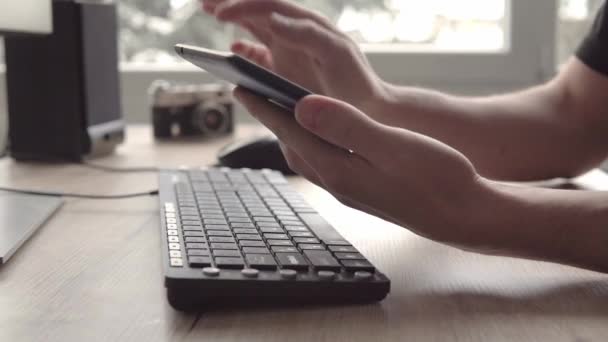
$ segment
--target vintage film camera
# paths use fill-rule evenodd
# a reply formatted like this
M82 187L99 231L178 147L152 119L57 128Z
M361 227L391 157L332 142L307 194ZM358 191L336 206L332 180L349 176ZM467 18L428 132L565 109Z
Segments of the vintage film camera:
M187 85L172 84L165 81L158 81L153 83L150 89L152 105L152 118L155 137L162 138L204 136L204 137L231 134L234 130L234 105L231 93L231 87L223 84Z

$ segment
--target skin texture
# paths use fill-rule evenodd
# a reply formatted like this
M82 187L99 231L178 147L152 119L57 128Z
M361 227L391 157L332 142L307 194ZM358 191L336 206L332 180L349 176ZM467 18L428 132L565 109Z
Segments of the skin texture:
M608 230L608 196L601 192L555 190L507 186L491 179L524 180L574 176L597 166L608 154L608 79L573 58L555 79L543 85L517 93L481 98L460 98L428 90L390 85L379 79L355 44L318 14L282 0L205 0L203 10L219 19L248 29L259 42L240 41L231 46L234 52L265 66L319 94L306 97L297 104L294 121L292 115L240 88L235 89L235 95L259 121L271 129L280 139L285 156L292 169L328 191L345 204L403 226L425 237L464 249L484 253L551 261L608 272Z

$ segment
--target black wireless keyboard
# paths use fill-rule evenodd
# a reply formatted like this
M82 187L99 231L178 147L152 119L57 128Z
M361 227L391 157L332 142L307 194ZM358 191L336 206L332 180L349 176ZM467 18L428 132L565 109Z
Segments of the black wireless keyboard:
M365 257L321 217L287 182L281 173L268 170L261 171L211 168L202 170L165 170L160 172L160 199L163 266L169 303L178 310L200 310L212 305L226 305L310 303L357 303L383 300L391 288L389 279L375 268Z

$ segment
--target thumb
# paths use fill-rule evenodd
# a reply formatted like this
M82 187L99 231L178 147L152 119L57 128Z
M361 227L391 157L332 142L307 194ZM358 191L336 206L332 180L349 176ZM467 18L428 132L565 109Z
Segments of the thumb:
M338 49L344 44L335 34L325 27L311 19L296 19L284 16L275 12L270 16L270 28L274 38L282 44L288 47L304 51L309 54L319 57L323 57Z
M297 122L312 133L332 144L354 152L368 160L374 160L379 154L387 135L385 127L372 119L354 107L344 102L319 95L310 95L301 100L296 104L295 115Z

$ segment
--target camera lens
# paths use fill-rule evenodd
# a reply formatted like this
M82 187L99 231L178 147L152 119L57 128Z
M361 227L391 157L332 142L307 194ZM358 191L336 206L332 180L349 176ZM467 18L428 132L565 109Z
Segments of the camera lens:
M218 104L210 103L205 103L207 104L202 104L197 108L196 113L193 118L195 121L194 123L196 127L199 127L200 131L210 133L223 132L225 129L227 124L227 116L228 114L225 107Z
M216 131L220 129L223 125L224 117L223 115L220 111L213 109L203 113L204 117L203 115L204 124L207 129L211 131Z

